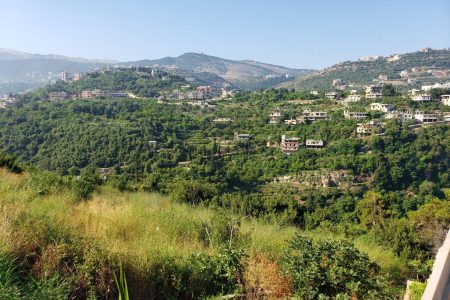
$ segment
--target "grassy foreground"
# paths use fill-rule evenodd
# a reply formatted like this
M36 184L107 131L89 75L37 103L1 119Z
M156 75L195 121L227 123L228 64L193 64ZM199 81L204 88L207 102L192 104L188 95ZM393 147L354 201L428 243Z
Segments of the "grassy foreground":
M123 265L132 299L198 298L225 293L215 289L206 272L211 269L210 257L216 263L224 263L225 269L213 269L212 273L223 272L228 277L227 256L222 256L218 241L221 233L214 222L219 222L222 212L207 208L177 203L162 195L140 192L122 193L108 187L102 187L90 200L79 201L73 192L66 189L55 190L43 195L33 188L31 174L13 174L0 168L0 294L7 295L5 299L69 299L115 299L117 295L113 274ZM245 274L238 280L246 292L273 298L282 298L291 295L290 280L283 276L277 262L297 230L293 227L262 223L254 219L240 218L238 222L240 240L235 242L245 245ZM401 263L395 255L360 237L354 244L385 270L401 272ZM328 237L325 232L305 232L311 237ZM337 238L330 233L329 238Z
M61 290L61 295L79 298L89 297L108 298L115 298L115 290L113 272L118 270L119 263L123 264L126 273L131 294L136 298L152 297L191 297L185 294L186 287L177 274L182 273L184 268L189 268L189 262L193 254L202 255L215 255L219 250L205 233L205 228L213 228L210 221L219 213L207 208L195 207L173 202L168 198L158 194L142 193L121 193L105 186L88 201L77 201L75 196L69 191L63 190L40 196L29 184L30 175L24 174L17 175L0 169L0 250L3 256L14 259L14 264L18 266L19 275L30 274L34 280L53 281L47 286L50 290L56 286L68 287ZM280 255L286 243L295 233L295 229L291 227L279 228L273 225L262 224L254 220L243 220L240 227L240 235L244 237L250 260L273 259Z

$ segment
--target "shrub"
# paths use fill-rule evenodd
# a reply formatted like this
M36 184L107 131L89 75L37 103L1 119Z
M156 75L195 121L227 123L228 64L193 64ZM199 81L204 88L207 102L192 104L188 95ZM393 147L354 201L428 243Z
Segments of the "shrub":
M282 264L284 271L292 278L293 289L294 293L302 299L315 299L322 294L327 296L334 297L339 294L344 294L363 299L373 292L378 292L380 288L377 283L376 277L379 267L370 261L367 255L363 254L350 243L346 241L314 241L298 234L291 241L282 259Z

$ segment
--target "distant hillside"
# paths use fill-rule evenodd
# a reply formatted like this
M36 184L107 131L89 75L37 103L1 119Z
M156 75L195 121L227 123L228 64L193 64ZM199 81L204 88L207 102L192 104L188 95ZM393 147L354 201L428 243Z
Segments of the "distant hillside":
M119 64L123 66L152 66L169 67L172 72L191 81L201 84L219 86L230 85L248 90L273 87L283 82L289 81L311 72L311 70L303 69L293 69L249 60L237 61L196 53L188 53L175 57L169 57L153 60L144 60L119 63L115 61L101 60L94 60L50 54L46 55L25 53L13 50L0 48L0 94L21 92L59 80L59 74L64 70L74 73L83 73L108 66Z
M48 85L39 89L34 92L40 99L46 99L49 92L58 92L63 91L70 95L75 95L80 93L84 90L90 90L99 89L106 92L130 92L139 97L157 97L163 92L169 92L175 89L179 89L181 85L189 84L183 77L168 73L163 73L155 76L151 75L151 69L148 69L136 71L132 69L117 69L109 71L93 72L83 76L79 81L67 82L59 81L53 84Z
M319 71L289 82L281 84L282 87L309 89L332 89L332 84L334 79L341 79L342 84L349 84L359 86L372 83L378 80L381 74L388 76L387 82L391 81L396 84L407 84L407 79L413 79L419 84L439 82L447 80L450 80L450 50L433 50L429 49L425 52L417 52L398 55L392 55L388 57L366 58L368 61L361 60L355 61L348 61L337 64ZM399 75L401 71L406 71L403 78Z
M70 57L61 55L51 54L46 55L38 54L34 54L16 51L11 49L0 48L0 60L21 60L36 59L57 60L68 61L82 63L117 63L117 61L112 60L90 59L83 58L79 57Z
M295 78L309 73L313 70L305 69L295 69L252 61L247 60L241 61L230 60L198 53L186 53L177 57L170 57L154 60L145 60L123 63L126 64L132 64L140 66L152 66L156 65L160 66L173 67L197 73L207 73L214 74L233 84L242 88L249 89L269 87L273 86L274 77L279 79L275 84L291 80Z

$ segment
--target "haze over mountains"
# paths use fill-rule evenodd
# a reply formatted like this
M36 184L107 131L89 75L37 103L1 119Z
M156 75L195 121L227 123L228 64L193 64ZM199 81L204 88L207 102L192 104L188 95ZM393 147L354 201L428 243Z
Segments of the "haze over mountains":
M218 86L229 85L246 90L255 90L274 87L281 87L324 90L334 88L332 80L339 79L345 84L368 84L376 80L378 76L385 75L391 80L402 80L406 83L406 79L418 79L415 81L430 83L449 79L450 61L450 51L446 49L421 51L405 54L343 62L319 71L308 69L297 69L249 60L231 60L199 53L186 53L176 57L166 57L159 59L147 59L135 61L121 62L111 60L91 59L50 54L46 55L25 53L13 50L0 48L0 94L23 92L29 89L35 88L60 79L60 73L65 70L74 73L83 73L104 67L155 66L164 68L197 84ZM411 73L405 77L401 78L400 73L407 70Z
M243 61L232 60L196 53L186 53L176 57L167 57L159 59L122 62L94 59L89 59L50 54L46 55L25 53L13 50L0 48L0 94L11 92L18 92L57 80L60 72L65 71L82 73L104 67L113 66L157 66L169 68L175 73L202 84L220 85L229 84L245 89L254 89L270 87L293 79L313 71L308 69L293 69L249 60Z

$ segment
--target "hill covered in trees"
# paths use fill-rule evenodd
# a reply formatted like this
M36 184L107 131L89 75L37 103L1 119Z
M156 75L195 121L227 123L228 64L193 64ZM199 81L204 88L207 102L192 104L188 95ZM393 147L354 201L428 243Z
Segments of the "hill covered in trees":
M428 277L435 253L450 223L448 161L450 151L449 126L442 122L416 126L396 120L383 120L381 112L368 111L368 119L384 121L382 134L360 136L356 135L357 120L345 119L342 105L317 96L311 101L309 91L281 89L239 93L235 97L215 101L216 110L188 105L182 101L158 101L152 97L186 82L173 74L163 80L137 70L93 74L73 83L58 83L16 98L18 103L0 110L0 160L0 205L3 211L10 211L1 218L0 255L12 279L0 285L19 300L44 291L54 291L65 296L106 298L115 295L113 274L122 262L133 298L199 298L229 294L281 298L290 295L305 299L329 298L390 299L401 296L407 279L424 280ZM110 91L126 90L146 96L138 98L109 98L48 100L48 92L63 90L70 94L95 87ZM378 100L400 110L414 109L448 111L448 107L436 102L416 103L393 93ZM269 124L271 111L280 110L286 119L295 118L308 110L328 112L328 119L294 124ZM286 155L280 151L279 142L283 134L296 137L302 142L297 152ZM322 149L310 149L305 146L307 138L326 141ZM344 109L362 111L370 102L352 104ZM250 138L240 138L240 134L248 134Z

